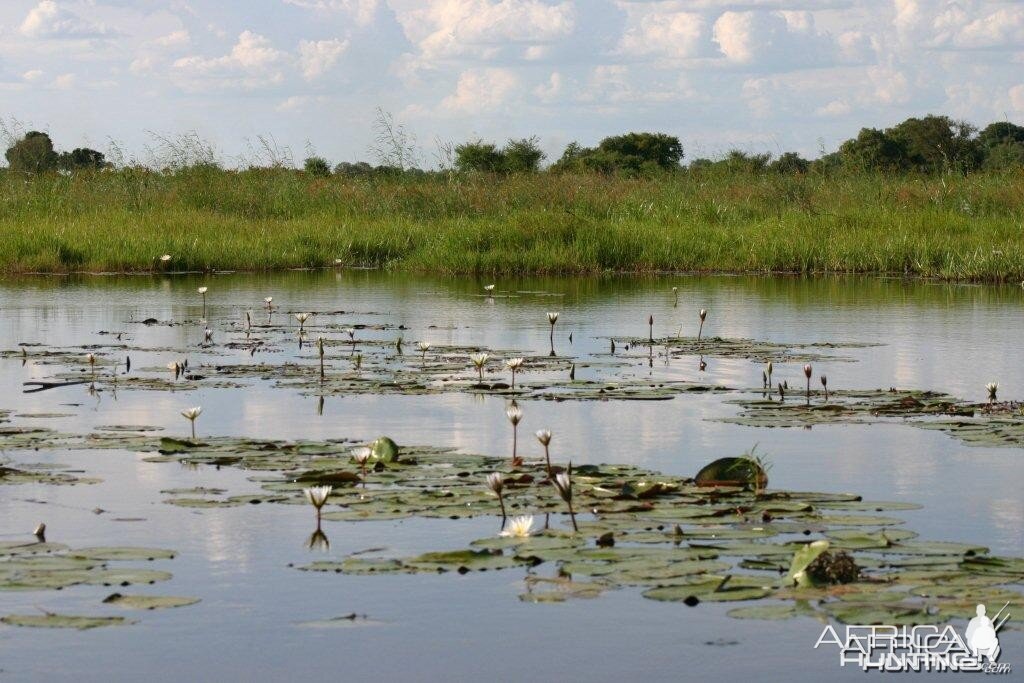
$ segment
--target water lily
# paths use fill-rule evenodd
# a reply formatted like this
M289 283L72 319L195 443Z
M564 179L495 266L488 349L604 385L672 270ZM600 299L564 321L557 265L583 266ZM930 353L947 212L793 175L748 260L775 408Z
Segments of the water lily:
M821 375L820 380L824 390L824 396L827 403L829 397L829 393L827 383L827 375Z
M483 383L483 369L489 359L489 354L485 353L470 354L470 359L478 372L479 382Z
M295 313L295 319L300 323L300 333L304 332L304 324L312 315L311 313L307 313Z
M355 461L360 467L364 485L365 485L366 475L366 466L373 453L372 448L364 446L352 449L352 456Z
M421 351L422 357L422 361L425 362L426 355L427 351L431 348L431 344L425 341L421 341L417 343L417 348Z
M206 313L207 309L206 304L206 294L208 290L208 286L200 286L196 291L201 295L203 304L203 318L206 319Z
M507 528L500 533L500 536L518 538L528 538L531 534L534 518L531 514L513 517L508 523Z
M578 527L575 518L572 502L573 493L572 489L571 472L572 467L570 462L568 466L567 472L563 472L556 475L553 484L562 500L567 504L574 530L578 532Z
M204 333L204 343L211 343L212 339L212 330L209 328L205 328Z
M549 452L549 447L552 437L552 432L547 429L537 430L535 434L538 440L544 448L545 454L546 465L549 478L550 478L552 473Z
M511 388L515 389L515 381L516 373L521 369L524 364L524 358L510 358L505 361L506 366L509 368L512 374Z
M500 472L492 472L487 476L486 483L487 486L498 498L502 514L503 527L506 517L506 512L503 497L503 478Z
M649 341L652 345L654 340L653 337L653 329L654 319L653 315L649 315Z
M180 414L191 422L192 439L196 439L195 428L195 422L202 412L201 406L195 406L182 411Z
M349 336L350 342L354 344L356 331L354 328L351 327L343 329L343 333Z
M164 253L161 257L160 255L160 261L164 263L165 263L169 262L172 258L173 257L169 254Z
M487 295L492 295L495 290L495 285L493 284L489 284L485 286L484 285L484 290L489 294Z
M559 317L559 312L548 312L547 316L550 326L550 335L551 355L555 355L554 348L554 342L553 337L554 333L555 325Z
M805 375L807 381L806 388L806 396L809 403L810 398L810 380L813 372L812 365L808 363L803 367L803 371Z
M320 363L320 376L322 380L325 376L325 367L324 363L325 355L325 345L324 338L320 335L317 339L317 346Z
M314 506L316 510L318 526L321 518L321 509L326 502L333 489L330 485L323 486L304 488L303 493L310 504Z
M672 286L671 290L674 296L674 307L678 307L679 295L677 286Z
M994 402L997 398L998 384L994 382L989 382L986 386L990 403Z
M707 309L701 309L699 313L700 324L698 334L697 340L699 343L702 337L702 332L703 326L707 316Z
M272 308L273 296L269 296L264 298L264 302L265 306L268 310Z
M88 363L93 374L95 373L95 366L97 358L94 353L88 353L86 356L86 360Z
M512 401L506 409L506 415L513 428L513 443L512 462L514 467L518 464L517 451L517 437L518 425L521 421L523 416L523 411L515 401Z
M772 361L768 361L765 368L765 372L767 379L766 386L770 389L772 382L773 365Z

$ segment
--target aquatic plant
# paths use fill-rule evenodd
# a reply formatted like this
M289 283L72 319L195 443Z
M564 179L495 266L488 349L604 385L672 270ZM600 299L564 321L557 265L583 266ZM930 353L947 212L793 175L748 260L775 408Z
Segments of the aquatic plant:
M824 398L827 403L829 398L828 381L826 375L822 374L820 377L820 381L823 387L824 393Z
M304 488L303 493L309 503L315 507L317 519L317 525L319 529L321 518L321 510L333 490L333 486L328 485L319 486Z
M649 327L649 343L653 345L654 339L653 334L653 330L654 318L651 314L648 321Z
M806 380L806 398L808 405L810 401L810 382L812 375L813 370L812 365L808 363L804 365L803 370Z
M208 286L200 286L196 291L202 296L202 317L205 319L207 316L207 312L206 295L208 291Z
M363 484L365 485L367 472L366 466L373 453L373 449L370 447L364 447L353 448L352 453L353 460L360 466L361 475L363 480Z
M303 312L299 313L296 313L294 317L299 323L300 327L299 331L301 335L304 331L304 325L307 320L312 316L312 313Z
M524 366L524 359L520 357L518 358L511 358L506 360L505 363L511 372L512 377L511 384L511 388L515 389L515 380L517 372Z
M90 367L91 374L95 375L95 366L97 359L96 355L90 352L86 356L86 360Z
M420 351L422 355L422 362L425 363L426 354L431 347L431 343L424 341L420 341L417 343L417 347Z
M521 421L523 416L523 412L519 405L513 400L506 409L506 416L513 428L513 438L512 461L513 467L517 466L519 462L517 455L517 436L518 426Z
M552 437L552 432L547 429L543 429L536 432L536 436L538 440L544 448L547 473L550 480L552 475L552 471L549 453L549 447Z
M320 375L321 379L325 379L325 352L324 339L321 335L317 339L317 346L319 358L320 366Z
M491 490L498 498L501 510L502 518L502 527L503 529L507 516L503 496L503 476L498 472L493 472L487 475L486 483L487 488Z
M989 382L991 383L986 384L986 389L988 393L988 398L990 404L994 402L997 398L998 384L994 382Z
M700 324L697 339L698 343L701 340L703 327L707 316L707 309L701 309L699 313Z
M201 406L195 406L182 411L181 415L190 421L192 437L193 441L196 437L195 426L195 422L202 412Z
M673 294L674 298L674 302L673 306L674 308L678 307L679 298L678 287L674 285L671 290Z
M485 353L476 353L470 355L470 359L478 372L478 379L481 384L483 383L483 370L489 358L489 354Z
M160 262L165 264L171 260L172 256L169 254L165 253L159 257Z
M572 470L572 465L570 461L566 472L558 473L552 482L558 494L567 505L574 531L579 531L576 520L574 510L572 504L573 493L571 476Z
M550 342L552 354L554 353L554 342L553 337L554 333L555 325L559 317L559 312L548 312L547 316L550 326Z
M273 296L268 296L264 298L264 304L268 311L272 309Z
M772 361L768 361L765 367L764 372L767 378L765 386L770 389L772 385L773 363Z
M204 330L204 343L209 345L212 341L212 335L213 333L211 329L207 327Z
M484 286L484 290L487 292L488 296L493 296L493 294L495 290L495 285L493 284L489 284Z
M534 518L532 515L522 515L511 518L508 523L507 528L500 532L500 536L504 537L521 538L528 538L531 534Z

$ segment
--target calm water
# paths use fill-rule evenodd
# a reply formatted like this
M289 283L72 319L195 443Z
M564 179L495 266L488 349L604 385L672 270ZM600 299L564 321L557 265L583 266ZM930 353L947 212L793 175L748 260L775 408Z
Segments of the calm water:
M161 489L200 486L227 488L232 494L259 490L244 472L144 462L136 453L87 451L8 455L15 460L66 463L104 480L93 487L0 486L0 539L24 537L43 520L50 539L75 545L143 545L176 549L180 557L164 564L175 577L147 592L202 597L198 606L141 614L137 626L70 632L0 627L0 680L262 680L286 678L453 680L671 680L733 673L785 681L864 676L839 669L834 652L812 650L822 626L814 621L765 622L728 619L728 606L703 604L696 608L641 599L637 590L614 591L594 600L542 605L520 603L523 571L459 575L358 577L304 573L288 567L382 545L404 554L462 546L492 532L492 520L325 523L332 547L326 554L304 548L313 517L306 507L272 505L194 511L164 504ZM200 326L143 327L128 320L199 318L202 308L195 287L207 283L211 327L218 331L269 296L284 310L354 310L315 322L404 324L406 340L548 351L547 310L559 310L557 349L580 358L607 351L606 335L646 335L648 314L655 315L655 335L694 334L700 307L710 310L704 334L790 342L881 342L884 346L838 350L858 362L814 363L834 388L921 387L982 401L986 382L998 380L1002 399L1024 398L1022 289L868 279L805 280L776 278L696 277L501 280L499 290L523 292L512 298L482 299L482 281L347 272L256 275L0 280L0 349L34 342L53 347L112 343L102 332L125 332L140 347L198 346ZM767 430L707 421L737 412L724 395L685 395L667 402L525 402L524 435L546 426L554 430L557 456L579 462L630 462L675 474L693 475L704 462L757 447L773 459L772 488L857 492L869 499L914 501L925 508L896 514L927 539L981 542L1000 554L1024 555L1024 454L1018 449L971 448L943 434L900 425L816 427L812 430ZM69 412L71 417L31 422L74 432L111 424L153 424L183 435L188 428L178 411L201 404L200 433L277 438L377 437L503 455L509 448L503 400L462 395L328 397L319 416L317 399L258 383L245 391L208 389L184 393L127 391L90 397L83 385L23 396L21 382L48 376L56 367L0 359L0 407L22 413ZM634 375L696 380L736 387L759 386L761 368L750 361L710 359L703 374L696 358L636 360ZM97 603L110 589L79 586L59 592L0 593L0 612L97 613ZM296 623L353 613L366 614L374 624L344 629L307 628ZM1024 640L1019 631L1005 631L1002 660L1024 672ZM132 352L133 367L162 366L177 355ZM775 378L801 385L800 367L781 364ZM249 352L218 349L217 362L245 362ZM391 340L398 333L366 331L359 336ZM262 360L290 361L291 350ZM188 357L193 365L204 359L198 348ZM680 290L679 306L673 308L672 285Z

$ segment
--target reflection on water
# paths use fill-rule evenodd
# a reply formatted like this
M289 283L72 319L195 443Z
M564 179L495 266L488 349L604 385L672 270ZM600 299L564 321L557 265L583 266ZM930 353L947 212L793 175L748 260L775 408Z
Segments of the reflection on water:
M452 679L487 676L503 679L674 680L684 664L697 675L734 671L807 680L849 675L811 647L818 631L813 622L776 626L724 619L724 609L704 604L699 610L645 601L629 590L559 606L519 604L522 572L453 576L354 577L300 573L287 566L382 546L398 554L452 547L493 532L491 520L328 523L312 534L308 506L261 505L196 511L162 504L167 489L207 485L239 493L258 490L245 472L147 462L135 453L38 453L38 461L66 463L105 480L94 487L0 487L3 539L46 522L50 541L84 544L133 544L174 548L181 554L166 567L176 578L153 592L202 597L198 606L145 615L140 625L123 630L69 633L0 628L4 672L18 679L79 676L81 680L108 680L126 666L159 680L266 679L317 673L322 663L341 664L349 677ZM835 351L858 362L815 362L815 374L828 374L830 389L883 387L928 388L983 401L987 381L999 381L1001 399L1024 397L1024 368L1014 352L1024 334L1021 288L966 286L894 280L721 277L537 278L500 282L493 297L484 296L485 281L350 271L216 276L9 279L0 283L0 349L35 342L51 347L121 343L149 347L190 347L189 364L254 362L247 349L224 349L226 322L265 319L264 297L273 296L274 318L295 325L294 312L330 310L307 323L402 325L407 354L417 354L415 343L479 345L534 354L607 355L610 335L647 337L652 316L654 336L697 335L706 308L703 336L744 337L783 342L879 342L884 346ZM916 501L926 508L900 514L927 538L984 542L1000 553L1024 554L1023 460L1019 449L970 448L940 433L893 425L815 427L811 430L763 430L705 420L736 413L720 396L696 394L660 402L521 402L520 454L542 456L532 433L552 429L552 459L577 463L617 460L690 476L711 459L756 447L773 460L772 485L786 489L852 491L869 498ZM259 383L244 391L92 392L87 384L22 395L22 382L50 379L55 366L0 359L0 407L20 413L67 413L71 416L32 422L81 432L103 424L151 424L187 436L182 410L200 404L199 435L244 435L273 438L393 437L398 442L446 445L497 455L510 454L511 434L502 399L466 395L311 397ZM629 356L628 375L752 387L761 386L761 366L747 361L709 357L668 358L656 351ZM40 609L90 612L97 602L95 590L3 595L2 613ZM295 629L292 623L353 613L366 614L387 626L339 630ZM788 381L795 400L802 400L803 377L800 365L775 363L773 381ZM126 351L134 371L179 360L173 353ZM282 364L300 357L297 344L254 360ZM150 318L196 322L168 327L130 323ZM365 329L359 338L393 340L400 333ZM1024 652L1018 634L1010 634L1004 652ZM200 348L207 324L213 333L212 354ZM573 657L565 657L563 634L572 634ZM577 378L597 377L595 368L578 367ZM197 287L206 285L207 323ZM553 337L547 311L560 311ZM740 642L736 647L705 645L717 639Z

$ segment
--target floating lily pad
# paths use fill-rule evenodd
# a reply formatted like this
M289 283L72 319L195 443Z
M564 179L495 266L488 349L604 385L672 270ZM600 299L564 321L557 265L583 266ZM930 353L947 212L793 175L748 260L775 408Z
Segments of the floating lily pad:
M83 630L111 626L133 625L134 621L118 616L85 616L65 615L48 613L39 615L10 615L0 618L0 622L12 626L42 628L59 628Z
M201 602L199 598L167 596L135 595L126 595L118 593L113 593L103 600L104 603L131 609L150 610L173 608L191 605Z

